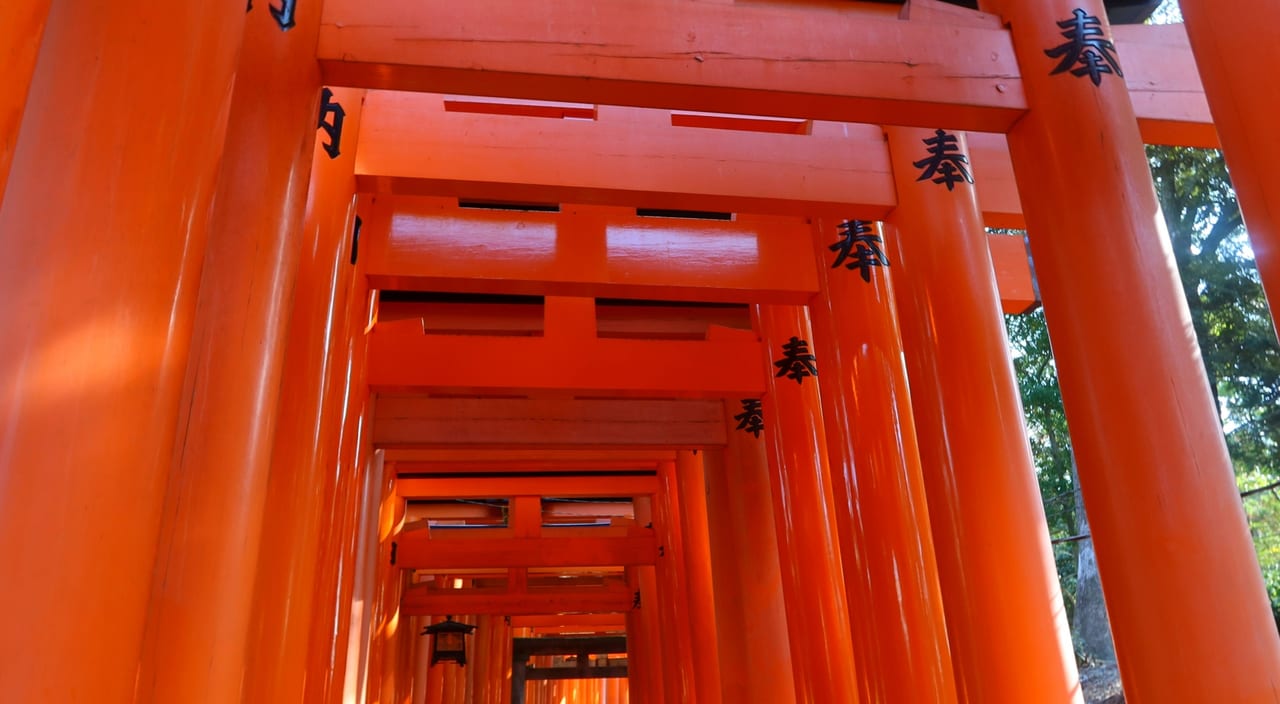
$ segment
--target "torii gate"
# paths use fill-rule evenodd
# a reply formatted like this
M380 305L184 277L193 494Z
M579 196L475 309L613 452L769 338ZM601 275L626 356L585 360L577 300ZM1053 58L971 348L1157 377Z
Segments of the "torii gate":
M1044 302L1127 695L1131 702L1276 702L1280 649L1143 157L1142 141L1225 147L1268 295L1278 297L1279 141L1269 135L1275 96L1255 88L1253 72L1276 62L1280 7L1262 0L1182 0L1188 27L1109 26L1100 0L982 0L977 11L940 3L520 0L259 0L258 4L13 0L0 9L0 236L5 304L0 310L0 592L11 606L0 642L0 682L15 701L394 701L501 702L513 636L538 626L502 620L559 614L548 627L627 632L629 691L639 701L1074 702L1080 693L999 315ZM456 606L479 620L474 668L414 674L415 626ZM502 499L508 517L469 538L401 529L424 497ZM558 526L554 498L616 498L590 528ZM981 227L1027 227L1034 283L1021 239L985 235Z

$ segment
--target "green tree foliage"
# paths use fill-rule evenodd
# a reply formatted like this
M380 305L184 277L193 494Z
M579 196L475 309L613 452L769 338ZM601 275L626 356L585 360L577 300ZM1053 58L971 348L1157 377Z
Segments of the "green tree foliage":
M1238 474L1256 473L1280 478L1280 462L1276 461L1280 443L1280 355L1267 306L1243 226L1240 210L1220 152L1192 148L1148 147L1149 160L1207 374L1226 433L1227 442Z
M1148 147L1148 157L1207 376L1242 491L1280 482L1280 351L1243 226L1240 210L1220 152L1178 147ZM1051 533L1056 540L1074 535L1077 524L1076 484L1072 471L1070 442L1043 314L1008 317L1009 334ZM1280 615L1280 493L1265 491L1247 495L1245 503L1269 591ZM1059 543L1055 549L1069 609L1073 606L1075 571L1073 543Z
M1007 329L1014 358L1014 365L1022 398L1029 439L1037 468L1041 494L1044 502L1051 538L1061 540L1076 535L1077 517L1077 497L1075 476L1072 470L1072 448L1043 310L1037 310L1028 314L1006 316ZM1054 553L1069 618L1073 614L1076 576L1076 551L1074 542L1060 542L1054 544Z

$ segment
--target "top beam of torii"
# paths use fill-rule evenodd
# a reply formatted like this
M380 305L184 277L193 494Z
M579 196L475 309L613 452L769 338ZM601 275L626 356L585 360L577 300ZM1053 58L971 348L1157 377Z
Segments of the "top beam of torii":
M318 53L326 81L333 85L535 99L998 132L1005 132L1028 109L1010 35L994 16L925 0L911 0L899 17L895 7L850 1L847 6L737 5L727 0L631 0L603 5L596 0L491 0L460 3L449 0L326 0ZM1118 26L1113 32L1144 138L1149 142L1211 147L1217 142L1188 42L1181 27Z

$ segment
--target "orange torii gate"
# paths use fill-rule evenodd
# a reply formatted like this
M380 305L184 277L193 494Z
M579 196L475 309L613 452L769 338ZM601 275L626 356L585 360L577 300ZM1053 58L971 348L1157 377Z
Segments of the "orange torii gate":
M246 4L16 0L0 9L0 52L8 72L0 101L0 330L0 593L14 606L0 644L0 683L20 700L327 702L344 701L502 702L515 631L500 615L603 611L626 623L630 688L637 701L1075 702L1079 695L998 312L1045 305L1127 695L1132 702L1272 702L1280 653L1215 415L1189 333L1141 143L1225 146L1268 294L1278 294L1274 96L1252 85L1252 71L1275 62L1280 7L1260 0L1184 0L1188 27L1109 26L1101 0L980 0L978 11L931 0L829 4L654 0L607 4L585 0L272 0ZM511 499L524 534L481 547L420 546L406 522L423 501L459 492ZM550 491L625 500L636 535L543 537L533 502ZM454 599L478 626L474 667L414 673L419 631ZM466 588L412 582L417 564L453 572ZM1028 227L1033 281L1022 240L984 235L980 227ZM414 568L391 564L404 540ZM492 568L514 584L490 586Z

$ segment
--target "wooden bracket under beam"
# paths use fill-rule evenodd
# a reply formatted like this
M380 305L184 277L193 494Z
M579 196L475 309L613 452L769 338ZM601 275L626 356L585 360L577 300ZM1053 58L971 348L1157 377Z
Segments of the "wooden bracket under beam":
M631 610L634 604L634 591L623 586L614 586L532 590L525 592L511 592L504 589L431 589L415 586L406 590L401 602L400 617L448 614L473 615L511 615L621 613Z

